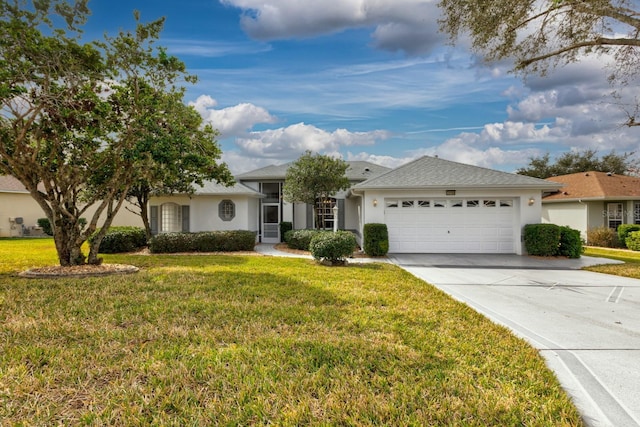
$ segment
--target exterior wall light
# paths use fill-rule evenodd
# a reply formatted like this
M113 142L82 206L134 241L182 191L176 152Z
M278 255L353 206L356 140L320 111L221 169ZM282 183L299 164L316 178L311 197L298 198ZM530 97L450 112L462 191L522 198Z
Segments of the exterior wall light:
M377 199L373 199L373 206L376 207L377 207L378 203Z
M535 203L535 200L532 196L528 201L528 205L531 206Z

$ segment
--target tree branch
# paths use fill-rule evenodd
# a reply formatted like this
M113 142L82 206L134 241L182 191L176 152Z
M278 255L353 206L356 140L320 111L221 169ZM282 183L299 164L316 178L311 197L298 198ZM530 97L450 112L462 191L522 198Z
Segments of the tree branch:
M518 69L523 69L534 63L548 59L552 57L561 55L565 53L587 47L618 46L633 46L640 47L640 40L636 39L622 38L610 38L598 37L598 38L588 41L573 44L557 50L549 52L545 54L519 61L516 67Z

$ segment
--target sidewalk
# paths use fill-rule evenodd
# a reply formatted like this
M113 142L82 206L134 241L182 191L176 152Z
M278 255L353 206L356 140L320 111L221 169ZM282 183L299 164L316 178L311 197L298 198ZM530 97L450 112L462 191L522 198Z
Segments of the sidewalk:
M260 254L268 256L289 257L296 258L313 259L312 255L306 254L299 254L282 251L276 249L274 244L258 243L255 247L255 251ZM363 257L356 257L352 258L348 258L347 263L390 263L391 261L386 257L375 258Z

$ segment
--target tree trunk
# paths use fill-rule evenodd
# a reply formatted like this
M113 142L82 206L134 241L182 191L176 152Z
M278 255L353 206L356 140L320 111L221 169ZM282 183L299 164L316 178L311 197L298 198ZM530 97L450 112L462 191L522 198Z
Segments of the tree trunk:
M138 204L140 208L140 214L145 230L147 241L151 240L152 236L152 232L149 219L148 212L149 193L142 194L138 194L137 198Z
M59 218L48 218L53 225L54 240L58 255L59 262L61 266L68 266L81 265L85 263L86 258L82 251L81 247L84 240L80 239L79 225L66 218L61 217Z

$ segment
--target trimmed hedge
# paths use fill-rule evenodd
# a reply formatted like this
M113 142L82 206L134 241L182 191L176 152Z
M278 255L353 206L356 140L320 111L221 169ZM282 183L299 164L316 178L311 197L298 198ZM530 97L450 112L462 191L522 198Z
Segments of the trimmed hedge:
M347 257L352 255L357 246L356 239L352 232L342 230L335 232L327 232L317 233L311 240L309 248L314 259L321 261L326 261L335 264L344 263Z
M220 231L189 233L165 233L155 236L150 240L149 245L150 252L155 253L199 252L219 252L250 251L254 250L256 236L255 232L242 230L236 230L232 231Z
M598 227L596 228L592 228L587 230L587 245L592 246L603 247L616 248L620 247L624 244L619 241L618 235L616 231L608 227Z
M53 232L50 220L47 218L39 218L37 221L37 225L42 229L44 233L50 236L53 236Z
M363 249L366 254L370 256L383 256L387 254L389 249L389 242L387 225L379 223L368 223L364 225L363 233L364 237L363 242Z
M633 231L628 234L628 235L625 241L627 248L634 251L640 251L640 231Z
M310 249L309 245L313 237L319 234L324 233L331 233L323 230L309 229L302 229L300 230L292 230L285 233L285 240L289 247L295 249L309 251Z
M558 249L558 256L565 256L569 258L579 258L583 252L583 243L579 231L566 226L560 226L560 239Z
M293 223L291 222L284 221L279 224L280 230L280 234L281 242L286 242L285 236L287 232L293 229Z
M46 218L41 218L37 219L37 225L42 229L44 233L50 236L53 236L53 231L51 223L49 219L45 217ZM81 229L84 229L88 221L84 218L79 218L78 222L80 226Z
M618 226L617 233L619 241L622 245L626 245L626 239L630 236L628 235L632 232L640 231L640 224L622 224Z
M583 246L579 231L565 226L559 226L555 224L529 224L524 226L524 237L525 247L529 255L540 256L565 256L571 258L579 258L583 251Z
M560 239L560 227L554 224L527 224L524 228L524 239L526 250L530 255L539 256L555 256L558 250Z
M129 226L113 226L115 227L110 227L100 243L99 252L105 254L133 252L147 246L146 234L144 228ZM95 233L88 239L90 243L94 240Z

